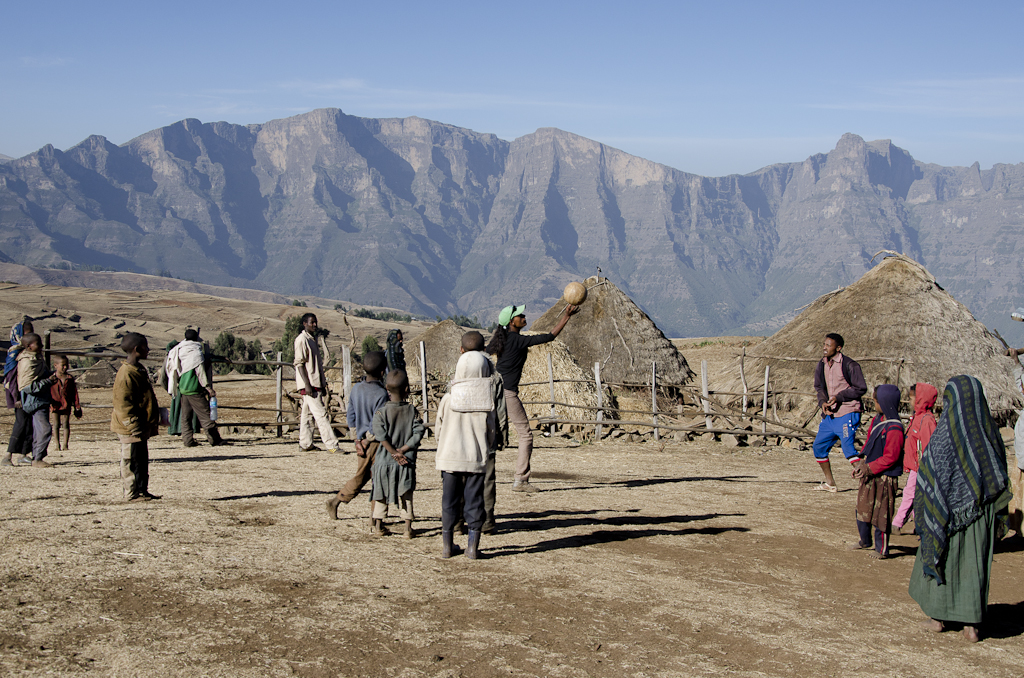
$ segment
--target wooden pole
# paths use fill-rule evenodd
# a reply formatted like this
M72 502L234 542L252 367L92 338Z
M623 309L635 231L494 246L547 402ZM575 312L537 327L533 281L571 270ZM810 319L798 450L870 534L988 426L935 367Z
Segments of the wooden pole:
M349 346L342 345L343 363L343 393L345 406L347 410L349 398L352 387L352 371L351 350Z
M424 425L429 424L429 413L427 395L427 382L425 360L425 343L420 340L419 345L421 372L421 382L423 405L423 421Z
M597 400L598 407L595 419L598 423L595 426L595 442L601 440L602 430L601 422L603 421L603 390L601 385L600 368L600 362L595 362L594 368L595 380L597 391Z
M51 331L47 329L44 333L43 338L44 358L47 369L51 369L51 356L50 352L51 342Z
M702 360L701 365L702 387L702 397L703 410L705 414L705 425L708 430L713 428L709 399L708 374L708 365L707 360Z
M280 423L283 419L282 405L283 399L283 366L278 366L276 373L276 387L275 406L277 411L276 420ZM276 437L282 437L283 433L282 426L278 425L276 429ZM281 362L283 357L282 352L277 352L277 361Z
M743 388L742 410L745 415L747 413L748 405L748 388L745 376L744 364L745 362L745 347L743 347L741 355L740 370L740 375Z
M653 432L654 441L660 440L660 434L658 426L658 421L656 391L657 386L656 367L656 362L652 362L652 378L651 383L652 405L652 419L654 427Z
M552 403L550 413L552 418L554 418L556 414L556 408L554 403L556 398L553 374L553 360L551 352L547 353L547 358L549 377L550 396ZM552 436L555 434L555 424L551 424L549 431Z
M766 365L765 369L764 386L764 394L762 408L762 433L766 433L767 412L769 392L769 380L770 366Z

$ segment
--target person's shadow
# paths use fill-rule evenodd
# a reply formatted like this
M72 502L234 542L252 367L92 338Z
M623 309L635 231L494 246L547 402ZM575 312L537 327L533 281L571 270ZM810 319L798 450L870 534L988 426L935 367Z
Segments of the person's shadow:
M598 528L588 533L569 535L526 545L514 544L487 548L484 557L491 557L542 552L565 548L573 548L625 541L654 536L683 536L693 534L718 535L727 532L748 532L750 528L733 526L711 526L676 528L659 527L706 521L724 517L741 517L746 514L716 514L651 516L639 515L634 509L631 515L618 515L607 518L588 517L595 511L577 513L566 511L549 511L538 514L545 517L540 520L527 520L532 514L514 514L520 520L501 520L500 525L502 532L511 531L535 532L566 527L592 526ZM629 526L640 527L645 525L648 529L600 529L607 527L623 528ZM565 516L554 519L553 515Z
M1024 601L1013 604L1002 603L989 605L982 632L983 637L1003 639L1024 635Z

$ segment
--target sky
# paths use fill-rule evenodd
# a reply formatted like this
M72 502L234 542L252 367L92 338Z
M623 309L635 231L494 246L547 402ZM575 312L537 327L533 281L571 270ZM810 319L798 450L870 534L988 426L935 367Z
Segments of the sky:
M329 106L362 117L423 117L512 140L542 127L556 127L685 171L710 176L751 172L772 163L797 161L832 149L842 134L850 131L869 140L888 138L923 162L958 165L1024 162L1024 50L1020 49L1024 3L1014 2L758 2L732 1L682 2L531 2L377 2L210 2L65 2L0 0L0 153L19 158L49 143L64 150L97 133L120 145L145 132L187 118L249 125Z

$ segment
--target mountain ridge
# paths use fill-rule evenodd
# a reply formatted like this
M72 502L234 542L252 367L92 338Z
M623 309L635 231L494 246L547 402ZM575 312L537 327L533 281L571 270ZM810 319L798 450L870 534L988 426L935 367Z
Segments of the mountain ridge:
M541 311L558 298L565 283L603 271L675 337L773 331L816 295L851 283L871 267L871 256L882 248L900 251L920 261L986 323L1012 335L1018 329L1003 319L1024 293L1024 269L1013 258L1024 228L1024 164L949 168L920 162L889 140L868 141L845 133L831 152L815 154L801 162L772 164L749 174L705 177L666 166L557 128L543 128L512 141L423 118L357 118L332 108L248 126L188 119L146 133L119 146L93 135L64 152L50 146L0 165L0 259L33 266L97 266L195 279L202 282L384 305L430 315L460 313L490 317L506 304L524 302Z

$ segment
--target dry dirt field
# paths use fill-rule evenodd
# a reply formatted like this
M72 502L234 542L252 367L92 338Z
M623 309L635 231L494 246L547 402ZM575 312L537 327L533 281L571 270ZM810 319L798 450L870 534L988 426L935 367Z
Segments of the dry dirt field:
M54 469L0 468L0 675L208 676L753 676L1019 676L1024 662L1024 550L1013 544L995 556L987 637L974 646L955 633L932 635L917 628L924 615L906 593L917 538L894 536L895 559L878 562L843 548L855 537L853 480L838 495L813 491L820 474L809 453L771 448L727 448L714 442L581 444L570 439L537 437L534 496L511 492L512 451L498 454L500 534L483 537L484 560L440 559L440 484L429 439L421 452L417 503L419 538L369 536L364 493L329 522L322 504L354 470L355 456L300 452L294 439L228 432L232 447L181 449L179 440L162 435L151 442L151 490L164 498L147 504L122 504L114 440L107 430L108 410L89 409L67 452L52 454ZM222 404L272 399L271 383L218 383ZM85 402L104 404L108 389L85 390Z

